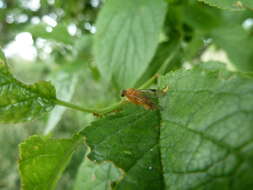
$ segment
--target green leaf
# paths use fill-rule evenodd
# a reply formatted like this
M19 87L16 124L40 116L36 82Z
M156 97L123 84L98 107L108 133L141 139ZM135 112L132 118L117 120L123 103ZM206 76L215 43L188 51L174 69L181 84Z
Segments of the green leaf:
M110 0L106 2L99 15L97 23L97 32L95 35L94 50L96 62L104 78L108 80L112 79L121 88L132 87L146 70L155 52L158 42L160 32L166 12L166 3L162 0L130 0L126 1L120 0Z
M215 43L220 47L226 51L228 56L237 69L244 71L253 71L253 66L252 62L253 58L253 38L251 34L249 33L239 25L229 24L224 23L223 26L216 28L211 34L212 37ZM235 17L231 17L232 20ZM237 45L240 44L240 46Z
M236 74L224 75L222 70L216 65L211 68L209 64L208 71L198 68L188 71L183 70L166 75L160 79L160 89L169 85L169 91L166 96L160 99L160 104L164 108L161 114L162 122L160 134L160 138L161 156L165 183L167 189L249 189L253 185L252 181L253 171L253 148L252 144L253 140L253 132L252 128L253 118L253 79L241 77L244 75L237 76Z
M125 177L114 189L163 189L164 183L167 189L247 189L252 186L253 165L252 161L253 157L253 134L252 130L253 116L253 79L248 76L240 75L226 71L223 64L216 62L210 62L190 70L181 70L161 77L159 87L163 88L168 86L169 90L165 96L160 99L161 118L158 111L145 110L139 106L127 105L123 111L93 123L82 131L86 138L87 143L91 148L90 159L98 161L110 160L125 171Z
M239 10L246 8L253 8L253 1L249 0L197 0L203 2L204 2L211 6L213 6L224 9Z
M45 113L51 110L54 106L55 94L55 90L53 86L49 82L41 81L36 83L32 85L27 85L15 79L11 74L6 64L0 61L0 123L14 123L26 121L34 119L39 117Z
M210 7L205 4L201 3L190 3L190 1L187 5L183 6L182 7L181 14L183 17L183 21L192 27L193 30L204 32L208 32L215 28L215 27L219 26L220 22L220 19L217 19L217 17L220 17L220 10L213 7ZM200 38L200 34L198 34L199 36Z
M27 190L50 190L55 189L56 184L63 171L71 158L73 153L76 149L81 143L82 139L78 137L74 137L71 139L54 139L49 137L37 136L32 136L20 145L20 154L19 167L21 178L22 189Z
M75 185L74 190L92 189L101 190L110 190L113 183L115 183L120 180L122 176L122 172L117 168L115 167L113 163L107 161L100 164L90 161L86 156L79 169L77 176Z
M132 105L127 105L123 111L112 116L100 120L93 123L82 131L82 134L86 136L87 143L91 148L91 152L88 157L93 160L100 161L110 160L114 162L116 166L122 168L125 173L125 176L121 182L117 184L116 189L137 189L142 190L151 189L162 189L163 185L161 162L160 163L159 140L159 133L160 117L158 111L147 111L142 108Z

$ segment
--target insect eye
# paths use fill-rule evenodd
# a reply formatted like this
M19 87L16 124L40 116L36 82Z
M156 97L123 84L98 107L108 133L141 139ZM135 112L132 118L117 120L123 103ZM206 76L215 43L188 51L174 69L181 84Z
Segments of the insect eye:
M126 92L124 89L121 93L121 97L124 97Z

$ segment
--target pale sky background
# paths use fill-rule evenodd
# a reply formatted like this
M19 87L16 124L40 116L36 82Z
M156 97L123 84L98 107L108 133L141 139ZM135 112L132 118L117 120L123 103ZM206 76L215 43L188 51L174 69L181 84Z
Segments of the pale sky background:
M4 53L7 58L20 58L25 61L32 62L36 60L37 55L37 51L35 47L35 43L32 36L29 32L22 32L17 34L14 40L12 41L3 48ZM31 20L31 24L47 23L48 27L46 28L48 32L51 32L53 28L57 26L56 17L58 16L54 15L44 15L41 19L37 17L33 17ZM37 11L40 7L40 0L22 0L22 6L27 8L33 11ZM23 23L21 22L26 22L28 18L25 14L22 14L15 18L14 15L7 15L7 22L11 23L16 22ZM39 47L45 49L44 53L51 53L50 43L47 43L45 40L38 38L36 44ZM69 24L67 29L70 35L77 35L77 28L75 24ZM83 27L88 30L92 33L96 33L96 28L89 23L84 23ZM91 5L96 8L99 4L99 0L92 0ZM5 8L5 4L0 0L0 8ZM49 3L53 4L55 0L48 0Z

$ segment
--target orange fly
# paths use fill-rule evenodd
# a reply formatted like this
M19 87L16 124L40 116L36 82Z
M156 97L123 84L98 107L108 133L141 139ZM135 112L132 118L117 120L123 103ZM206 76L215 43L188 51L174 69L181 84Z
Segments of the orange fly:
M152 110L159 109L159 106L157 102L157 97L158 99L159 95L163 95L167 92L167 88L162 90L149 89L147 90L139 90L132 88L128 88L130 89L123 90L121 96L123 97L127 97L128 101L129 101L132 103L143 106L144 108L148 110Z

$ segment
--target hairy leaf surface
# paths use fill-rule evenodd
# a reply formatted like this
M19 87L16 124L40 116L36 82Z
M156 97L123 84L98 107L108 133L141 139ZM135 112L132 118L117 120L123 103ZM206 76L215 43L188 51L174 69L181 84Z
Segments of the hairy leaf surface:
M247 189L253 185L251 178L253 174L253 163L252 165L253 148L252 144L253 140L253 79L241 77L234 74L229 74L211 69L208 72L201 69L195 69L190 71L180 71L170 74L160 79L160 87L169 86L170 90L167 94L160 102L165 108L161 113L162 120L160 142L162 163L164 174L164 178L167 189Z

